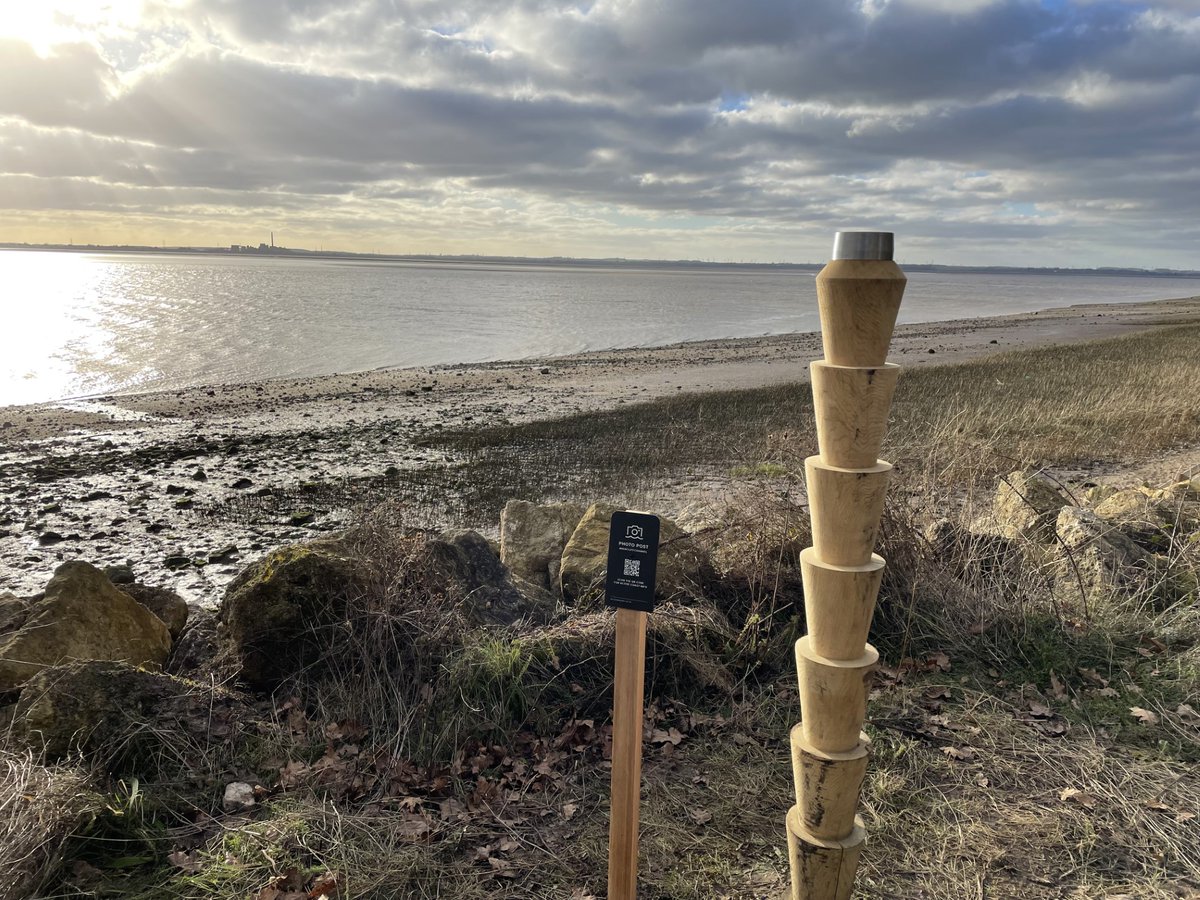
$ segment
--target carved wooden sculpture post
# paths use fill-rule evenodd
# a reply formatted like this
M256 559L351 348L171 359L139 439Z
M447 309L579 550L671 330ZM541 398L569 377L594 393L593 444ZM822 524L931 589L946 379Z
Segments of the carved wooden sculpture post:
M885 362L906 279L892 259L893 234L880 232L838 232L832 259L816 278L825 358L810 364L819 454L806 459L806 477L814 544L801 554L808 633L795 644L802 720L790 734L796 802L786 816L793 900L849 900L866 833L855 813L867 764L869 739L862 732L869 684L879 653L866 642L885 562L873 552L891 465L878 459L899 367Z

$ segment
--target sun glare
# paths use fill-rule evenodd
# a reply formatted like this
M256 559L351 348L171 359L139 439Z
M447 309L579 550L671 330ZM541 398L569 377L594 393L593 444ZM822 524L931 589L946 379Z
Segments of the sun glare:
M62 0L46 4L21 0L3 0L0 4L0 36L11 37L26 41L40 53L48 52L54 45L87 39L134 27L138 24L142 16L143 0L105 0L101 2L82 0Z

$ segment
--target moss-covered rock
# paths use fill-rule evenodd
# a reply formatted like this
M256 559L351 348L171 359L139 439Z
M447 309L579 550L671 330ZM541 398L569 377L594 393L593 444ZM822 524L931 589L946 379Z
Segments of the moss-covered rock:
M27 682L16 708L12 734L36 750L44 750L49 758L56 759L78 752L100 766L138 766L146 774L164 764L180 766L190 778L195 774L186 758L189 746L211 746L214 741L234 746L240 733L250 727L250 718L238 697L207 685L140 669L119 662L86 661L45 668Z
M6 635L0 645L0 692L13 691L41 670L68 660L104 660L125 661L138 666L161 668L171 647L170 632L160 619L128 595L117 589L101 571L84 562L67 562L57 569L42 598L30 604L27 618L19 629Z
M344 620L347 603L362 589L353 559L341 538L335 537L281 547L246 568L229 584L219 610L223 644L237 664L241 679L255 688L269 690L302 669L320 660L330 644L327 632Z

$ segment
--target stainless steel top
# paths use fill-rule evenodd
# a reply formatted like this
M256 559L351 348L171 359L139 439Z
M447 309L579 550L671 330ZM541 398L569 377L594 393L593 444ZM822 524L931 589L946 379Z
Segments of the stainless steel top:
M864 260L892 260L894 248L894 232L838 231L835 235L832 257L833 260L851 259Z

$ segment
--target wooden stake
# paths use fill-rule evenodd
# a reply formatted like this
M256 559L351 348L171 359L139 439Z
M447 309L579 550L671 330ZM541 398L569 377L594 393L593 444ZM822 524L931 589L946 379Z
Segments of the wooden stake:
M619 607L616 612L616 636L613 725L610 839L608 882L608 900L635 900L637 891L638 834L642 752L645 656L647 613Z

